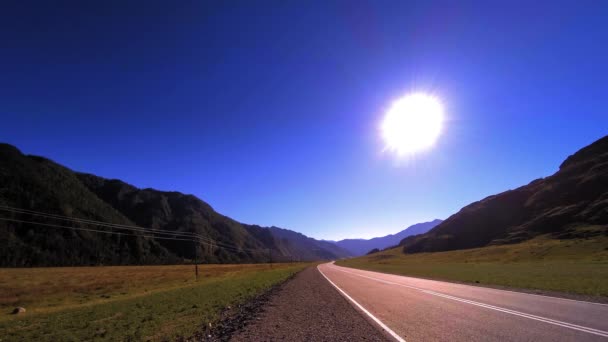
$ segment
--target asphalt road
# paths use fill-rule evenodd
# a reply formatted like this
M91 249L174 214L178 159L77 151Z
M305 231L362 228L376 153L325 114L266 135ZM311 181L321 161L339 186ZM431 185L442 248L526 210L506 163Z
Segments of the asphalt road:
M317 266L320 272L356 307L380 328L385 330L397 340L414 341L608 341L608 305L487 288L372 272L343 267L329 263Z

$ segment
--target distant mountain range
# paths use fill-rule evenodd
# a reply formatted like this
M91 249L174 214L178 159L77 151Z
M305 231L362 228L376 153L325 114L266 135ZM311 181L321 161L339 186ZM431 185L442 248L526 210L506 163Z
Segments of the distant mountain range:
M46 158L22 154L16 147L0 143L0 267L37 266L144 264L180 263L198 257L202 262L225 263L306 260L335 259L350 256L349 252L331 243L313 239L289 230L273 227L268 228L240 223L213 210L211 206L194 196L180 193L137 188L122 181L73 171ZM195 244L191 241L154 239L150 237L152 229L176 234L195 233L205 237L205 241ZM95 230L112 230L81 219L124 225L144 227L142 231L129 232L122 235L100 233Z
M338 246L346 250L355 256L359 256L364 255L374 249L384 249L389 247L396 246L405 238L411 236L425 233L442 222L439 218L432 221L415 224L395 234L386 235L386 236L367 239L346 239L338 241L330 241Z
M406 238L402 241L401 245L406 253L431 252L473 248L491 245L517 243L545 234L553 238L563 239L574 238L587 238L599 235L608 235L608 135L568 157L562 164L554 175L533 181L527 185L488 197L465 207L425 234Z
M534 181L524 186L488 197L465 207L444 221L438 220L414 225L396 234L372 239L350 239L334 242L316 240L286 229L243 224L218 213L208 204L192 195L148 189L140 189L121 181L73 171L46 158L24 155L16 147L0 143L0 267L182 263L196 257L203 262L225 263L332 259L365 254L371 250L398 245L407 253L446 251L520 242L542 235L560 239L608 235L608 135L566 158L554 175ZM100 227L92 221L145 228L120 235L99 232L114 228ZM154 231L175 233L175 239L163 240L151 237ZM196 244L179 238L192 232L206 239Z

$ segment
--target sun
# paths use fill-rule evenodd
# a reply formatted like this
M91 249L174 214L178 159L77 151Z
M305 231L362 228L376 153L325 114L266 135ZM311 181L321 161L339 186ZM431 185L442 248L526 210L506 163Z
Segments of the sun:
M395 152L398 156L411 155L427 149L433 146L441 133L444 119L444 110L440 101L435 97L431 95L423 93L411 93L395 101L386 113L381 126L382 136L386 145L385 150Z

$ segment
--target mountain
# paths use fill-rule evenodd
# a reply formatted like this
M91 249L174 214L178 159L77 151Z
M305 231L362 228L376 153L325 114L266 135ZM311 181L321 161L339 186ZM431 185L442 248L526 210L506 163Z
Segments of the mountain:
M274 227L268 228L240 223L215 211L210 205L192 195L148 189L140 189L121 181L73 171L46 158L22 154L16 147L0 143L0 267L31 266L56 266L106 264L155 264L178 263L191 260L196 256L200 261L226 263L279 261L334 259L350 256L348 252L323 241L319 241L291 231ZM122 225L144 227L139 231L128 231L101 226L84 219ZM196 233L205 237L205 241L197 243L180 239L182 233ZM173 234L174 239L165 240L153 237L152 229ZM120 231L123 235L105 234L109 229Z
M290 255L297 255L301 258L307 259L311 259L314 257L328 260L333 259L337 259L354 255L351 252L330 242L317 240L296 232L290 230L274 227L269 227L270 230L275 238L280 239L282 243L278 248L285 254Z
M434 221L415 224L395 234L387 235L382 237L378 237L370 239L346 239L334 242L338 246L348 251L355 256L361 256L366 254L373 249L383 249L389 247L398 245L404 238L411 236L425 233L443 221L439 219L432 220Z
M103 263L116 264L177 262L178 260L157 242L143 237L139 234L124 236L101 234L80 230L58 229L52 226L35 226L18 222L35 220L52 225L71 225L69 222L0 210L0 266L62 265L83 265L95 263ZM0 144L0 206L8 206L47 213L94 220L102 220L118 224L133 225L132 221L90 192L70 170L42 157L25 156L13 146Z
M608 235L608 135L568 157L561 165L556 173L551 176L533 181L527 185L492 196L466 206L426 234L404 239L401 244L406 253L430 252L474 248L489 245L515 243L530 239L543 234L560 239L601 235Z

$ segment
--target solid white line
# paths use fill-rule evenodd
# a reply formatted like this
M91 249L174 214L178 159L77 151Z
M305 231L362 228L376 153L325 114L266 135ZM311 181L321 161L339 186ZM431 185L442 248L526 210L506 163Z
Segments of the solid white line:
M360 304L351 297L334 283L323 273L319 267L320 265L316 267L318 270L328 282L332 285L346 298L350 301L358 308L368 316L384 330L392 336L396 341L401 342L407 342L397 334L376 317L372 314Z
M468 287L479 289L487 289L497 291L512 293L522 295L542 297L562 301L566 301L575 302L583 304L587 304L603 306L608 306L608 303L602 303L587 301L558 297L525 292L509 290L497 288L489 287L478 286L455 282L442 281L433 279L408 276L400 275L392 273L385 273L383 274L405 278L411 278L419 280L424 280L434 282L453 284L454 285ZM372 271L361 270L367 272L374 272ZM333 265L336 262L332 262ZM340 267L345 267L343 266L337 266Z
M523 292L496 288L486 287L486 288L498 291L520 294L528 295L553 299L564 301L576 302L584 304L588 304L604 306L608 306L608 304L604 303L600 303L573 299L557 297L553 296L536 294L532 293ZM453 283L455 284L470 287L480 288L480 286L469 285L467 284L463 284ZM417 278L420 279L424 279L422 278Z
M421 278L409 276L400 275L392 273L385 273L383 274L405 278L411 278L419 280L424 280L434 282L445 283L452 284L458 286L469 287L479 289L488 289L494 291L498 291L512 293L520 295L534 296L541 297L563 301L577 302L578 303L604 306L608 306L608 303L602 303L587 301L558 297L518 291L509 290L497 288L472 285L467 284L463 283L443 281L433 279L425 278ZM374 271L370 271L363 270L361 271L372 272ZM340 267L345 267L343 266L337 266Z
M592 334L599 335L599 336L608 337L608 332L601 330L587 327L543 317L495 306L461 298L417 287L384 280L359 274L341 269L334 266L333 268L338 271L369 279L387 284L400 286L420 291L424 293L473 305L506 313L555 325Z
M551 319L521 312L503 308L491 305L468 300L439 293L435 293L434 291L427 291L423 291L423 292L438 296L479 306L486 308L503 312L519 316L552 324L557 325L564 327L589 333L596 334L601 336L608 337L608 332L596 329Z

